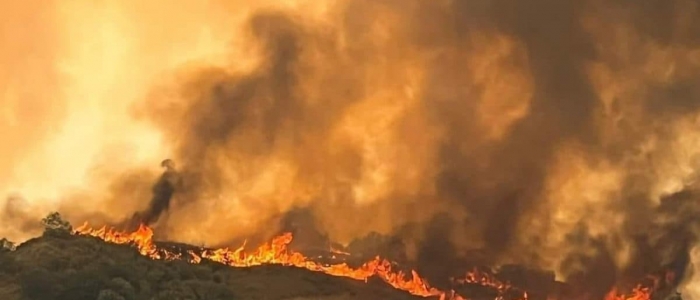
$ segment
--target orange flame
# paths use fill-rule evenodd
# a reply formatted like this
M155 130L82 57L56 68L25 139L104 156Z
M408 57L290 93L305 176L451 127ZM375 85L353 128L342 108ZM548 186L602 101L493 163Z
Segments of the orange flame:
M331 253L343 255L350 255L350 253L340 250L333 248L335 247L329 246L329 250Z
M412 270L410 276L401 271L392 270L392 263L388 260L377 257L357 268L353 268L344 263L332 265L320 264L309 259L299 252L289 251L287 247L293 238L292 233L286 233L275 238L270 242L262 245L250 253L244 251L245 244L235 249L224 248L213 250L202 250L198 253L191 250L187 252L188 257L159 248L153 243L153 232L151 228L142 225L135 231L130 233L118 231L112 228L103 227L99 229L93 229L86 223L75 230L74 234L96 237L110 243L133 245L138 249L139 253L152 259L161 260L175 260L182 259L198 265L204 259L235 267L247 267L268 264L277 264L302 268L331 275L366 281L373 276L377 276L393 287L422 297L437 297L441 300L468 300L452 291L442 291L432 287L417 272ZM474 284L496 289L499 295L496 299L504 299L504 294L520 290L514 288L509 284L500 281L490 274L475 269L466 273L465 278L453 279L454 284ZM651 300L652 289L639 285L628 295L622 295L614 288L604 300ZM528 294L523 291L520 300L528 300Z
M503 295L507 293L511 294L514 292L519 292L523 295L521 299L528 299L527 292L523 291L519 291L511 285L507 283L501 281L496 278L492 274L480 271L476 267L472 271L467 272L464 278L451 279L454 284L477 284L482 286L489 287L498 291L499 295ZM502 299L501 297L496 299Z
M617 289L613 289L612 291L607 294L605 300L651 300L651 291L649 288L639 285L634 288L631 294L627 295L622 295L618 293Z

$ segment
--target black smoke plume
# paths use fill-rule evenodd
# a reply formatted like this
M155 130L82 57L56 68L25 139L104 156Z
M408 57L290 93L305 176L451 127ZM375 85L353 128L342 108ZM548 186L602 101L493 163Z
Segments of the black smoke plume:
M159 220L163 214L167 213L174 195L177 190L182 188L183 185L181 177L178 171L176 170L174 162L170 159L166 159L160 164L164 169L164 171L152 188L152 197L148 204L148 206L144 211L135 213L127 226L130 228L143 224L144 225L151 226Z

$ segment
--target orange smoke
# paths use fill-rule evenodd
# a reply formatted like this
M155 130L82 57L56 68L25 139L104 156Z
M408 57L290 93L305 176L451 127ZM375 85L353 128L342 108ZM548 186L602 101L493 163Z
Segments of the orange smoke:
M394 0L179 1L177 6L163 0L0 1L0 64L0 142L5 146L0 149L0 234L19 241L41 230L34 221L49 210L59 210L70 219L114 224L145 207L161 159L172 158L181 165L189 187L174 197L170 212L153 228L169 240L211 245L226 244L243 236L271 236L277 220L296 206L312 210L315 225L335 242L345 243L371 232L399 235L416 247L411 258L426 257L419 265L433 265L437 256L455 262L472 249L486 249L489 264L517 263L555 270L560 280L581 275L606 287L642 266L658 267L685 254L674 242L657 243L656 237L677 235L676 224L693 227L683 215L694 211L693 199L668 209L669 198L697 188L700 166L700 89L700 56L698 3L692 0L640 1ZM433 237L455 247L443 256L431 255ZM698 277L683 283L697 295ZM668 240L696 242L697 233ZM433 221L451 223L431 233Z

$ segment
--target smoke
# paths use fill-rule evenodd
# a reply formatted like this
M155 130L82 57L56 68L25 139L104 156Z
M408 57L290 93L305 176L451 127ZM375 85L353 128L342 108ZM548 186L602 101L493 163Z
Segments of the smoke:
M61 50L54 26L56 21L52 14L52 3L47 1L49 5L40 7L36 5L17 5L6 2L0 3L0 28L2 28L0 58L3 67L0 71L0 107L2 107L0 121L0 134L3 146L0 150L0 164L3 170L0 180L0 186L7 198L7 202L3 204L2 223L5 228L5 220L16 221L31 211L21 197L12 191L5 190L7 183L18 177L27 176L16 165L18 160L48 136L52 127L56 125L65 111L62 98L54 96L60 89L59 70L51 64ZM27 22L37 25L17 28L16 25ZM21 231L27 227L22 224L14 231ZM39 85L41 89L32 88L33 83Z
M161 163L165 170L152 189L153 195L146 210L142 212L136 213L130 222L134 224L127 224L127 226L132 227L132 230L136 229L141 224L150 226L159 221L162 216L167 213L173 196L176 191L182 188L181 179L173 161L168 158Z
M223 25L233 21L226 15L226 20L213 8L199 6L198 1L184 2L175 7L165 9L156 2L142 3L135 1L107 1L96 4L91 1L76 1L70 2L35 0L20 4L12 1L0 1L0 14L3 46L0 55L4 67L0 74L0 101L2 105L0 132L3 146L0 154L0 194L9 198L0 200L0 206L17 206L8 196L25 199L33 209L26 209L30 222L38 222L47 212L60 208L63 214L78 222L87 220L115 221L146 205L150 196L150 187L160 171L157 163L170 153L156 129L134 118L133 105L138 102L152 89L164 72L193 60L206 62L215 61L228 54L229 33ZM36 235L36 231L14 230L15 222L3 217L0 221L0 234L18 241Z
M685 294L685 295L689 295L688 299L696 299L700 294L700 285L697 284L697 277L691 275L687 277L690 278L683 284L681 292ZM699 268L700 270L700 251L698 246L695 246L691 253L691 263L692 265L691 267L696 273Z
M250 4L210 2L207 7L188 2L173 9L158 3L57 4L40 8L51 16L34 27L17 26L23 19L4 26L26 41L13 43L47 53L32 66L22 49L0 55L17 69L0 79L5 86L42 92L25 96L36 101L55 101L56 110L39 111L35 117L17 107L1 120L7 124L17 115L27 121L7 136L9 159L0 161L10 172L0 177L0 187L17 190L34 203L60 205L71 219L117 222L146 207L160 160L171 156L180 167L184 187L174 195L167 217L157 228L167 238L193 243L224 244L245 235L273 235L285 213L303 207L311 211L317 228L336 242L347 243L370 232L400 233L417 247L414 259L437 274L447 274L436 257L468 261L476 249L485 251L481 261L491 264L519 263L557 270L558 278L591 283L603 293L613 284L666 267L676 270L692 292L691 249L696 243L698 223L687 212L697 211L697 172L700 168L700 53L700 6L692 0L599 1L421 0L347 0L335 2L297 1ZM69 70L68 74L58 74L59 65ZM16 82L24 77L32 86Z

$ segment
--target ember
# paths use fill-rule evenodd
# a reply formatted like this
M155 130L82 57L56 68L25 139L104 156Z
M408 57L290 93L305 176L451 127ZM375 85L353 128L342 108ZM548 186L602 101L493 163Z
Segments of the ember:
M287 248L293 238L292 233L286 233L274 238L271 242L265 244L250 252L245 251L245 244L235 249L225 248L210 250L204 249L190 250L184 255L158 247L153 240L153 230L147 226L141 225L135 232L122 232L112 228L103 227L98 229L91 228L87 222L73 231L78 235L97 237L109 243L134 245L141 254L155 260L185 260L196 265L204 259L224 264L233 267L247 267L268 264L275 264L298 267L335 276L351 278L357 280L366 281L371 277L376 276L395 288L415 295L427 297L437 297L442 300L467 300L453 291L443 291L432 287L417 272L412 270L409 274L393 269L391 261L378 257L364 264L358 268L353 268L344 263L340 264L328 265L315 262L299 252L291 251ZM505 294L512 295L515 291L521 295L514 299L528 300L528 293L506 283L500 281L490 274L475 269L470 271L462 278L453 279L453 283L457 285L464 284L478 285L494 289L498 292L497 300L506 299ZM614 289L606 296L605 300L650 300L653 293L653 288L639 285L630 293L625 295Z

